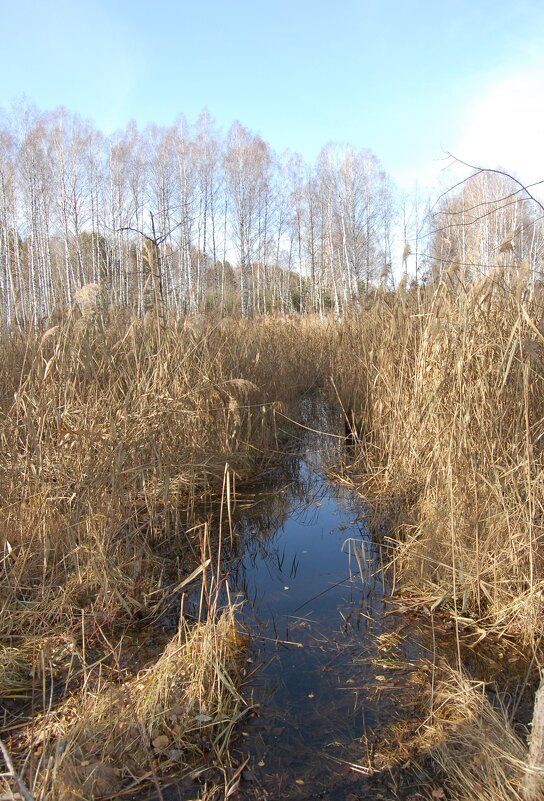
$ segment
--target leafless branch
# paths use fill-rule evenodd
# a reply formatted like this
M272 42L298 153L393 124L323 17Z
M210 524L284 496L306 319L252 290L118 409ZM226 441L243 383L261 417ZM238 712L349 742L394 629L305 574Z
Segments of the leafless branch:
M475 166L468 163L448 152L448 156L452 158L456 162L466 167L475 171L473 175L464 180L468 180L477 174L486 173L498 174L509 179L519 186L521 191L524 191L530 199L534 201L537 206L544 212L544 205L528 191L528 186L538 185L544 182L541 181L531 185L525 185L520 181L509 173L503 170L496 168L487 168Z
M19 791L25 801L34 801L33 797L20 776L15 769L9 752L4 742L0 738L0 749L2 752L4 760L8 769L9 774L17 785Z

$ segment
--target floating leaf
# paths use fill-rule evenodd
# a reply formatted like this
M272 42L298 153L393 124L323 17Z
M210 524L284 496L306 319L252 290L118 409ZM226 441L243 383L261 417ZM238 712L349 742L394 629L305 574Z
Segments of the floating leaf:
M169 738L164 734L158 736L152 740L152 744L154 748L158 751L163 750L169 746L170 742Z
M207 723L212 721L213 720L212 716L200 713L194 717L194 721L201 723Z

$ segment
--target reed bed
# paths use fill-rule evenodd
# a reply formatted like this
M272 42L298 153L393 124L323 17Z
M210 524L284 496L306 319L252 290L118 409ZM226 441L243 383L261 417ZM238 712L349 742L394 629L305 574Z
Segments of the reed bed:
M155 589L163 564L153 556L156 545L184 533L193 521L194 508L223 488L226 466L241 481L254 480L277 450L277 410L317 382L315 362L305 362L301 327L288 321L261 321L249 329L237 322L186 322L158 328L151 321L113 320L112 324L79 326L72 318L63 327L23 340L18 332L0 344L5 369L2 382L0 487L4 577L0 621L0 640L20 632L43 634L70 609L92 607L103 621L143 612L146 595ZM193 547L189 562L199 555Z
M340 355L335 375L335 387L355 429L356 451L348 476L370 505L369 522L389 556L392 590L403 597L405 607L432 612L439 607L450 619L457 652L452 669L444 669L426 693L422 693L422 719L415 733L401 727L394 735L402 740L402 762L414 756L421 795L431 798L485 798L491 801L541 797L528 793L526 732L512 728L511 712L518 704L512 702L508 711L490 702L483 684L476 684L464 675L461 640L477 650L483 640L499 643L497 660L508 641L526 655L526 678L517 688L518 694L535 685L544 655L542 647L544 496L544 295L541 286L528 285L523 276L508 279L497 273L479 284L465 287L448 283L378 296L371 310L339 325Z
M71 316L42 334L12 331L0 338L0 530L2 538L0 604L0 692L5 700L2 726L17 769L37 799L100 798L105 789L149 780L159 787L168 769L201 771L210 761L218 763L226 796L237 784L241 767L230 761L228 744L236 721L244 712L239 693L245 639L235 628L232 608L217 602L225 583L217 519L228 520L237 485L256 483L281 451L283 419L293 415L289 405L314 388L326 386L342 404L354 434L349 478L369 502L385 549L389 549L393 587L412 606L445 609L452 617L455 632L472 631L474 644L490 635L511 638L541 663L543 569L544 299L541 288L493 277L483 286L439 285L377 296L371 307L340 321L304 318L145 320L135 320L119 309L104 316ZM463 704L475 720L485 721L488 712L460 680L449 677L450 691L456 703L455 726L440 729L454 747L446 751L428 736L429 754L454 777L455 736L470 726L459 718ZM158 641L154 654L137 653L139 632L149 639L162 615L195 582L204 588L199 619L180 615L180 630ZM434 725L444 705L436 684L429 713ZM512 786L520 784L516 766L524 754L512 746Z
M228 758L227 743L242 703L236 689L242 674L235 652L243 653L245 639L235 634L231 606L221 609L216 600L223 585L218 519L228 520L237 485L256 483L278 456L282 435L278 417L294 399L323 381L329 362L327 328L303 320L271 319L248 321L202 319L162 322L151 316L141 321L113 311L106 317L72 315L43 333L10 331L0 341L0 355L4 367L0 384L0 515L2 580L0 590L0 694L4 700L2 729L15 765L35 798L98 798L108 790L144 776L160 785L159 774L172 767ZM196 621L183 616L173 643L165 644L159 623L167 608L178 602L187 583L196 586L205 579L206 590ZM182 674L186 676L175 703L179 711L175 737L168 716L173 700L168 693ZM158 758L153 741L165 735L175 759ZM127 729L141 745L136 766L128 760ZM138 638L156 643L153 655L137 646ZM200 729L214 729L214 749ZM208 584L212 573L216 582L214 602ZM206 713L195 701L206 692Z
M544 299L541 290L490 282L485 286L453 291L446 285L381 297L367 313L342 323L340 333L342 359L336 373L336 386L345 406L353 410L360 427L361 446L351 478L374 503L376 514L387 522L396 586L428 606L447 606L461 626L477 622L480 628L511 635L528 646L540 644L542 619L544 503Z

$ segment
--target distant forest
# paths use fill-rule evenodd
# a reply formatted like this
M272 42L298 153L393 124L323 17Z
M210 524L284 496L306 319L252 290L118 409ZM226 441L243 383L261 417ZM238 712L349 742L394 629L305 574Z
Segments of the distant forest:
M192 126L181 117L170 128L151 125L140 131L134 122L109 137L64 108L44 113L25 103L15 108L0 113L0 311L2 324L39 324L72 305L82 287L94 284L94 300L131 309L141 315L159 306L162 314L181 314L210 310L246 316L275 311L341 314L371 301L377 291L395 290L393 273L418 286L442 280L454 287L485 278L508 283L521 269L531 282L540 281L544 242L541 208L508 177L492 171L480 172L447 193L434 204L400 196L374 153L344 145L326 145L312 166L295 153L278 156L264 140L236 121L224 136L205 111ZM393 238L405 241L403 253L392 253Z

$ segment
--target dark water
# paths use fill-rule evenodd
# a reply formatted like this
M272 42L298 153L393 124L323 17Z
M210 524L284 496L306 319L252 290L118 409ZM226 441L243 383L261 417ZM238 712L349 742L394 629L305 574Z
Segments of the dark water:
M372 540L366 524L364 500L342 483L328 479L327 471L347 457L342 413L316 397L302 404L301 415L305 428L291 429L283 439L287 451L282 464L266 484L251 497L243 499L235 516L235 552L228 561L231 591L240 605L239 623L250 635L244 694L250 710L238 728L233 747L233 764L245 767L231 797L243 801L322 799L326 801L353 801L410 798L418 788L409 770L367 774L374 732L388 731L383 742L395 745L392 735L395 723L407 720L418 693L418 676L437 648L447 659L452 647L450 631L433 628L432 647L428 627L412 616L395 614L384 572L380 547ZM463 650L463 664L469 674L489 683L497 664L491 660L492 673L470 647ZM190 778L163 791L164 801L179 801L202 797Z
M301 429L298 452L289 457L290 481L261 497L240 522L244 540L243 556L235 569L234 582L243 603L241 621L251 633L253 646L247 670L256 669L244 690L248 703L255 705L256 714L243 729L241 746L251 759L240 789L243 798L294 798L351 799L376 797L374 789L365 795L360 772L352 766L360 765L362 770L369 763L363 737L379 722L385 722L396 714L391 703L379 692L385 679L383 661L395 660L397 673L410 670L419 648L397 634L401 622L390 610L379 550L368 534L363 503L351 490L327 479L326 468L340 460L345 443L337 435L342 429L341 414L314 404L303 410L307 423L337 436L317 435Z
M233 762L245 767L231 797L243 801L322 799L326 801L359 801L363 799L391 799L400 797L387 772L369 777L364 773L370 762L366 737L378 726L386 725L407 714L397 701L408 689L423 648L413 638L410 625L392 610L380 549L372 540L366 525L364 501L341 482L328 479L327 471L348 456L342 412L316 396L301 403L302 426L281 433L286 455L269 480L249 497L239 497L235 520L235 554L230 554L225 565L232 594L239 605L239 624L250 635L243 694L250 708L233 739ZM164 801L185 801L209 795L189 778L163 789ZM200 773L199 783L221 781L220 772Z

